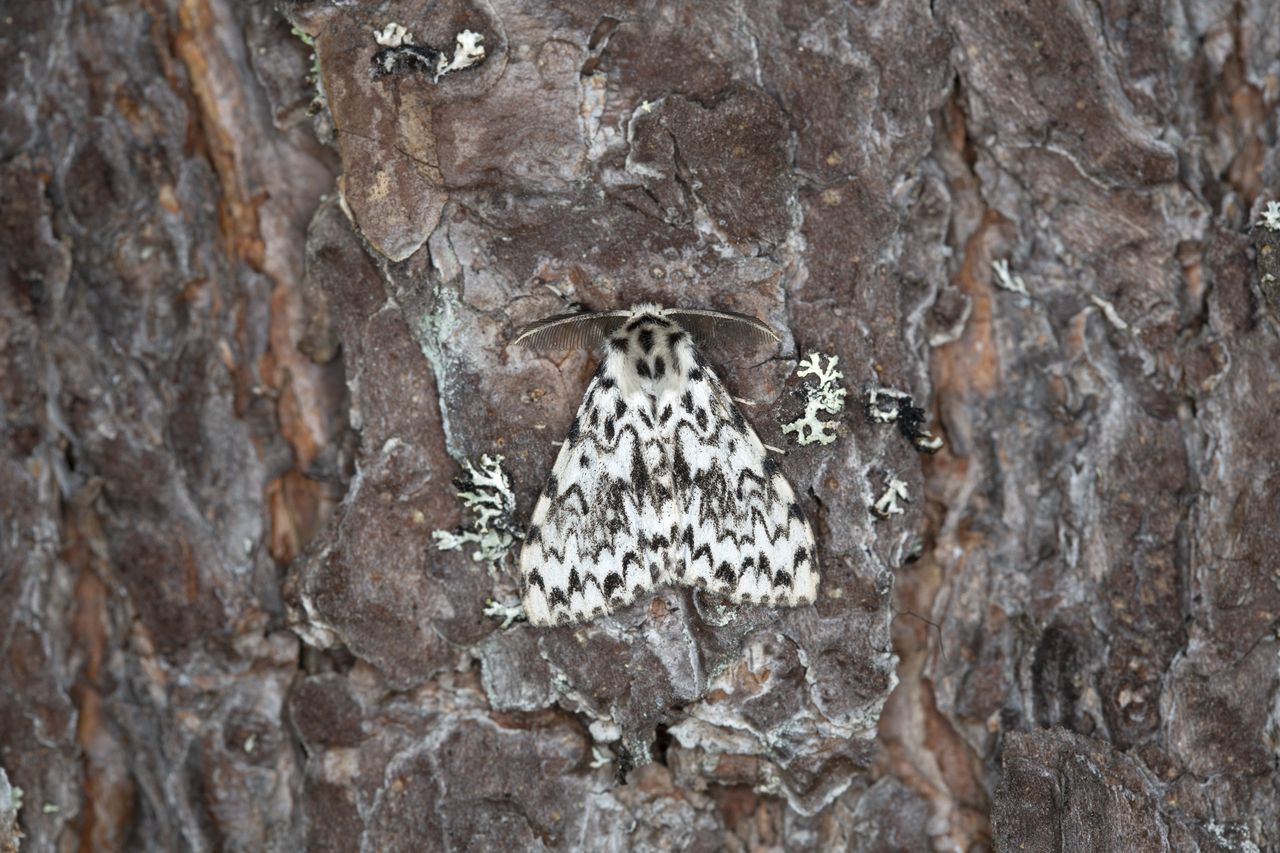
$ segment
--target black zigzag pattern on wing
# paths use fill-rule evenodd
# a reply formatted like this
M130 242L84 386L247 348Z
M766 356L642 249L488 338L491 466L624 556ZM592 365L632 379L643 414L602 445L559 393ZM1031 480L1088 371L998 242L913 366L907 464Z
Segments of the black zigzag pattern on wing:
M789 487L752 429L739 412L713 371L695 356L701 374L681 397L682 415L672 427L672 466L677 487L682 491L686 525L680 536L685 564L674 571L681 578L744 601L797 603L811 598L815 583L811 531ZM794 583L802 573L805 582L799 590Z

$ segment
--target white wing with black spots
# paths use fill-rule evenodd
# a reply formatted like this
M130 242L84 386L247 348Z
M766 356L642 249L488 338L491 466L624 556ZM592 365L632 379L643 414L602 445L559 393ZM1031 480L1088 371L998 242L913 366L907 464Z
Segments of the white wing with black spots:
M666 580L676 511L660 441L653 427L648 399L626 381L620 355L607 355L592 380L534 511L520 558L526 616L533 625L545 625L578 622L624 606Z
M814 536L791 487L710 366L687 344L691 365L682 394L667 401L674 413L665 428L664 445L670 448L674 490L682 510L672 571L677 581L708 589L741 603L792 606L814 602L818 580Z
M625 606L666 581L694 585L747 604L798 605L814 601L818 579L813 535L789 485L684 329L659 306L639 305L621 321L610 311L602 360L537 503L520 557L526 615L534 626L579 622ZM585 314L582 323L601 322Z

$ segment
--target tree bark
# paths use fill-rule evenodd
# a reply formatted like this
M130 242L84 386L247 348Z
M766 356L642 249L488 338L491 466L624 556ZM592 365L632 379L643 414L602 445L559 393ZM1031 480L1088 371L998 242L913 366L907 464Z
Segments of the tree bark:
M1280 850L1280 146L1280 6L1268 0L1157 2L683 2L455 0L382 2L64 1L0 4L0 267L0 513L0 849ZM593 352L542 355L509 345L521 324L573 308L610 309L647 301L752 313L783 334L772 351L723 345L707 353L791 481L818 535L821 584L812 608L730 607L712 595L671 586L586 626L542 629L502 616L519 599L517 542L597 361ZM845 410L824 415L835 441L800 445L790 431L816 392L798 362L837 355ZM515 505L487 527L467 510L462 492L502 497L501 471ZM483 60L439 73L459 49L463 32L482 35ZM453 530L484 541L445 551L431 534Z

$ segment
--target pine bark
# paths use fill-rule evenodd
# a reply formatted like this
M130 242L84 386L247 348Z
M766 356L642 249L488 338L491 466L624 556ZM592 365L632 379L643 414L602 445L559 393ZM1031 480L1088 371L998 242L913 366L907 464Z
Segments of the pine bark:
M370 4L212 0L0 2L0 516L0 849L553 850L1280 850L1280 418L1280 6L1270 0L756 2L441 0ZM436 547L431 533L472 525L454 483L468 464L499 456L514 496L513 528L526 520L596 361L590 352L544 357L508 346L521 324L571 307L616 308L643 301L743 311L769 321L784 337L772 351L724 347L709 354L787 474L818 532L822 579L816 607L727 609L710 596L671 587L609 619L578 628L538 629L485 614L519 599L510 557L496 566ZM801 417L811 385L795 368L812 353L837 357L848 399L831 443L798 445L781 427ZM413 62L379 66L382 30L395 21L426 54L450 56L464 30L483 35L484 61L437 77ZM932 456L865 409L868 390L906 392L944 448ZM901 515L871 511L894 479L906 487Z

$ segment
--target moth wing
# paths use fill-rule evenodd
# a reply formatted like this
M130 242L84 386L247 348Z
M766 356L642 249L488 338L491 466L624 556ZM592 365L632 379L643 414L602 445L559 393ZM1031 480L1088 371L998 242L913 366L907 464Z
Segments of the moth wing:
M647 410L647 400L628 398L610 377L607 360L592 380L533 513L520 558L525 614L532 625L550 625L580 622L627 605L668 579L674 507L669 488L656 473L663 467L663 450Z
M811 603L816 599L818 576L814 536L791 487L749 423L745 420L712 369L695 352L696 366L690 370L683 388L670 392L676 412L670 423L673 486L681 513L672 570L676 581L705 588L741 603L792 606Z

